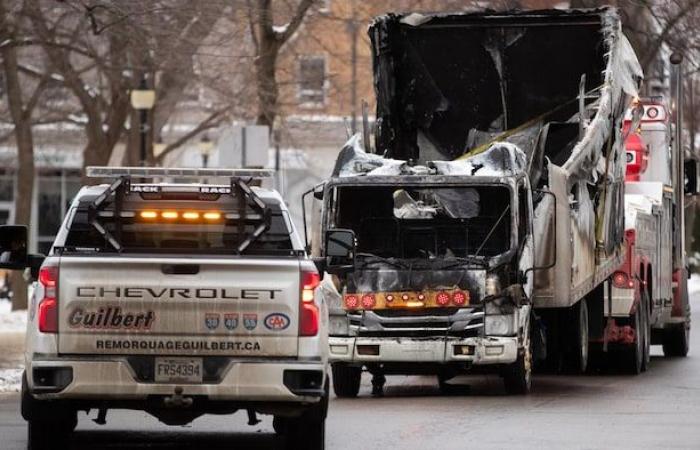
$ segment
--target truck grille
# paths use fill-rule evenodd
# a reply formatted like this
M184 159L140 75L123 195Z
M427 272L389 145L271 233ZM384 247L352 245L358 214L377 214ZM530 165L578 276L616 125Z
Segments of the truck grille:
M483 333L484 319L484 313L482 308L450 308L448 309L412 310L385 310L357 312L348 313L351 330L363 337L426 337L447 336L464 338L479 336Z

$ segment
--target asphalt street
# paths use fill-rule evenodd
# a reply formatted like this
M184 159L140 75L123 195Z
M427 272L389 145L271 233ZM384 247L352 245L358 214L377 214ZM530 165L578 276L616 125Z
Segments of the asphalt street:
M462 378L465 386L448 395L441 395L435 379L430 377L388 377L385 398L371 398L368 376L364 378L360 397L352 400L332 398L327 426L327 449L452 449L481 448L585 449L700 448L700 329L696 326L692 336L690 356L684 359L663 359L660 347L655 347L651 370L637 377L617 374L578 376L539 375L534 379L534 392L528 397L510 397L505 395L499 378L483 376ZM228 416L206 416L185 427L168 427L142 412L110 411L107 426L98 426L83 414L72 442L73 449L253 449L282 448L282 441L274 435L269 416L254 428L247 425L245 413ZM0 398L0 449L23 450L26 445L26 426L19 413L19 398L15 394ZM696 294L693 299L694 311L700 311L700 296Z

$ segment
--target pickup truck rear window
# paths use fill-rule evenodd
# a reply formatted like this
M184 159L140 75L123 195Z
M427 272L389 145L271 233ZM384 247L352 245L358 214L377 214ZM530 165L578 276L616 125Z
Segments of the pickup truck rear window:
M224 219L208 223L201 221L194 223L185 223L181 221L168 222L160 220L149 221L138 217L120 218L120 227L116 227L115 218L101 218L100 223L111 234L118 238L122 248L121 253L141 253L145 252L166 253L225 254L236 254L238 246L251 235L259 223L254 222L242 223L240 219ZM264 256L283 255L295 255L290 235L291 231L290 220L286 212L277 207L272 208L270 226L244 250L243 254ZM63 252L117 252L114 248L94 226L86 222L79 214L75 214L70 224Z

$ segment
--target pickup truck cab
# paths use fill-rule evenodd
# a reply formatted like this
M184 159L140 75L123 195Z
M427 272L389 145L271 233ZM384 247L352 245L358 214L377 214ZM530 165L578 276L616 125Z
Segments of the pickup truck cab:
M274 430L285 435L288 448L323 448L325 421L328 405L326 308L314 294L320 278L314 264L309 260L279 193L253 185L267 171L199 169L88 168L88 175L112 179L112 184L83 187L75 198L47 258L26 254L26 227L11 226L0 229L0 254L4 254L3 267L17 269L30 266L37 281L29 310L21 412L29 424L29 448L54 448L58 439L66 439L76 426L78 411L98 410L96 422L105 424L108 409L143 410L169 425L184 425L204 414L227 414L246 409L251 426L259 422L255 413L274 415ZM226 185L198 183L134 183L133 177L158 177L231 179Z

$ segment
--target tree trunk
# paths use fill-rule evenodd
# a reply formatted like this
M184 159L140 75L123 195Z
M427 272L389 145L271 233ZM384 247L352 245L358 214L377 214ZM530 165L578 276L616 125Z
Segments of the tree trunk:
M262 39L260 43L260 54L256 62L256 83L259 106L257 121L257 125L267 125L272 133L275 118L277 114L279 91L276 76L276 65L279 49L277 42L267 39Z
M15 224L30 225L34 178L35 174L33 148L33 142L31 118L31 111L25 111L23 104L23 96L19 78L19 71L15 46L3 46L1 51L6 84L8 104L14 127L14 134L18 160L17 175L17 190L15 200ZM20 271L14 271L11 277L11 283L13 294L13 309L26 309L28 304L27 291L27 285ZM4 6L0 1L0 17L6 17ZM14 33L10 30L5 36L14 37Z

